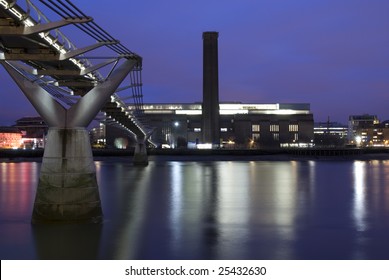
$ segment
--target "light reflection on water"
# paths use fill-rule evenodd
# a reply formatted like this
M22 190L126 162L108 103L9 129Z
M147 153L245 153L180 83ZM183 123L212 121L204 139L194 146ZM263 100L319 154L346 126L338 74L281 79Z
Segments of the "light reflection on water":
M2 212L1 216L7 217L7 219L17 220L29 218L30 213L32 210L31 202L35 199L35 189L30 187L32 185L36 185L38 181L39 171L39 164L35 162L25 162L13 163L15 162L8 163L0 162L0 187L0 203Z
M95 162L104 213L104 223L100 226L33 227L29 225L39 170L39 163L30 162L18 163L0 163L0 233L8 240L0 239L0 255L1 259L14 258L51 258L154 259L389 259L389 246L386 241L389 233L389 161L166 161L157 158L146 167L135 167L126 159L109 159ZM62 242L61 247L56 242L59 238Z
M366 220L366 166L366 162L356 161L354 164L354 191L353 208L352 212L354 217L355 227L357 231L364 231L368 229L368 226Z

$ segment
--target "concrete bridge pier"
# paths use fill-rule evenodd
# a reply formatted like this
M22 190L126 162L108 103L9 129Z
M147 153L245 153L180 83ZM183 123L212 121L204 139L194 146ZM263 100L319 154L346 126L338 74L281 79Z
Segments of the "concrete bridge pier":
M36 195L32 218L32 223L59 223L63 222L70 223L96 223L101 222L103 215L100 199L95 169L88 131L84 128L72 128L66 129L54 128L50 128L48 132L48 140L45 149L40 174L37 194Z
M136 165L143 166L147 166L148 164L148 158L146 146L146 140L143 138L137 138L137 142L135 145L135 149L133 159L133 164Z
M89 136L86 128L93 119L106 103L124 79L137 63L136 59L126 59L123 63L113 71L107 79L90 90L73 105L69 108L64 107L43 88L34 82L27 79L13 66L6 62L0 62L14 80L37 111L49 126L47 141L43 158L32 218L32 223L91 223L100 222L103 216L92 153Z

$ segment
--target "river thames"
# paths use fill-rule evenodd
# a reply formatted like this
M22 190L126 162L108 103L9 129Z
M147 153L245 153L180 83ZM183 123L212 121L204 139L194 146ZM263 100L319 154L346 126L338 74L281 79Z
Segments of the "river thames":
M31 225L30 221L39 173L40 161L0 161L0 259L13 259L186 259L319 259L389 259L389 160L262 160L226 157L221 160L205 157L195 161L159 156L154 156L147 167L134 167L130 159L122 157L95 160L97 176L104 214L104 222L99 225Z

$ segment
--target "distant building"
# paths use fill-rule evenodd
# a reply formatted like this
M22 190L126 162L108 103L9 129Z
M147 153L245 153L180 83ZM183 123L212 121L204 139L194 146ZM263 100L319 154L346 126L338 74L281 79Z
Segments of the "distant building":
M21 131L17 128L13 127L0 127L0 149L17 149L21 147L22 143L22 135Z
M219 103L218 57L218 32L212 31L203 33L203 99L201 103L167 104L143 104L143 116L148 122L148 126L156 128L151 136L151 140L163 147L229 148L268 148L291 147L308 147L313 146L313 118L309 104L246 104L238 102L234 103ZM120 140L119 134L116 128L106 128L107 147L118 144L127 143ZM137 110L136 106L130 104L129 108L132 112Z
M376 115L371 115L365 114L363 115L353 115L349 116L348 131L348 140L351 144L352 143L358 142L365 143L369 141L366 136L364 132L363 134L361 130L368 129L375 127L373 126L379 123L379 121Z
M95 127L90 130L90 134L91 142L93 148L105 148L106 146L106 127L104 124L100 123L99 126Z
M314 128L314 142L316 147L340 147L344 146L349 142L347 137L348 133L348 126L340 124L336 122L331 122L321 122L315 123Z
M289 147L306 147L313 146L313 116L310 110L309 104L255 104L233 103L220 103L219 119L220 127L220 136L217 146L227 148L266 148ZM150 126L155 127L155 130L151 138L154 142L166 147L200 147L211 144L202 141L202 107L201 103L194 103L192 104L144 104L144 114L147 118ZM129 110L135 110L135 107L129 106Z
M385 121L381 123L378 118L374 115L366 115L354 115L349 117L348 136L349 143L355 145L359 147L380 147L389 146L389 121Z
M48 127L42 118L38 116L39 117L24 117L17 120L14 127L18 128L22 133L22 148L31 149L40 148L44 148L45 142L45 136L47 135Z

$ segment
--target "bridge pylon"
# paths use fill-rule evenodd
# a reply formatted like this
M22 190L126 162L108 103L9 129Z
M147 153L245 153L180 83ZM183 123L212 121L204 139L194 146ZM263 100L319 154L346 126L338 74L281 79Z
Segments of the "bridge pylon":
M16 68L6 61L0 62L47 124L49 128L39 179L32 217L32 223L94 223L102 221L103 214L101 204L89 135L86 128L110 98L123 80L137 63L136 59L129 58L124 61L106 80L98 84L79 99L77 103L68 108L64 107L47 92L44 88L21 75Z
M147 166L148 164L148 158L146 146L146 139L144 138L137 137L135 147L133 159L133 164L139 166Z

